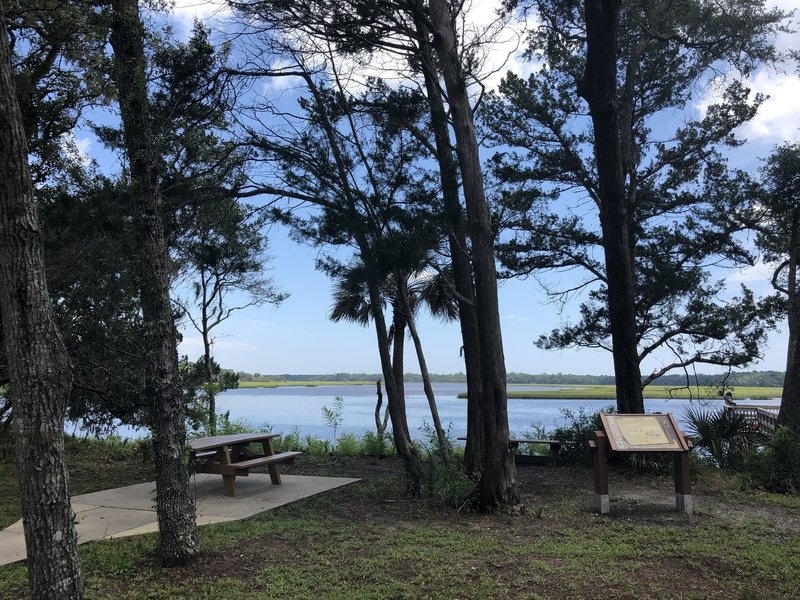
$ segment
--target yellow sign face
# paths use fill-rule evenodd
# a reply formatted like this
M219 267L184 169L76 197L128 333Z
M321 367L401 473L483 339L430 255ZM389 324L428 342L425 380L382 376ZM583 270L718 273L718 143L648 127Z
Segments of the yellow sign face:
M674 420L670 414L655 414L651 415L633 414L602 414L601 418L605 432L613 450L622 451L683 451L688 449L683 441L683 437Z

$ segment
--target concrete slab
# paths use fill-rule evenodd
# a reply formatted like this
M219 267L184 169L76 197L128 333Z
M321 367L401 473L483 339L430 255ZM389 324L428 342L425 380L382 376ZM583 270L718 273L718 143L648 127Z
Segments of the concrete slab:
M76 529L78 536L78 544L87 541L107 538L124 531L143 526L150 523L154 523L156 519L154 511L133 510L122 508L113 508L106 506L98 506L92 509L76 514Z
M358 481L352 478L319 477L282 475L282 485L272 485L268 474L254 474L236 479L236 497L224 497L222 477L214 474L197 474L190 482L196 504L197 522L200 526L215 523L243 519L288 503ZM72 505L76 515L76 526L79 544L98 539L116 538L155 532L158 528L154 502L155 482L134 485L72 497ZM0 532L0 566L26 558L22 524L21 520Z
M24 534L16 531L10 531L7 529L0 532L0 565L12 563L26 558L26 549L25 545Z

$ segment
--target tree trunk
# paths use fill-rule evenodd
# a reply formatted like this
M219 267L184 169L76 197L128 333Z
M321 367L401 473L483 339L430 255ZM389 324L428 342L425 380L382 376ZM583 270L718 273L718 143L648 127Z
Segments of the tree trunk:
M408 427L402 375L402 363L404 328L400 315L395 312L393 342L394 354L394 365L389 350L389 342L384 315L381 306L381 297L378 283L370 279L368 285L370 301L377 338L382 371L387 395L387 404L392 424L392 430L395 447L399 456L403 462L406 474L406 487L408 494L414 497L419 495L422 478L422 471L419 456L411 440ZM365 248L361 248L363 257ZM396 374L399 369L399 381Z
M439 415L434 393L432 387L429 374L420 339L418 335L413 317L411 313L411 309L405 289L399 289L399 296L403 303L402 307L406 317L408 329L413 341L423 382L423 387L428 403L439 447L439 452L442 459L445 463L450 463L449 443ZM405 288L405 284L401 287Z
M381 384L381 380L379 378L376 382L377 399L375 411L375 420L377 433L382 441L383 436L388 423L389 414L387 409L381 417L381 411L383 400L383 396Z
M481 509L489 511L497 507L515 504L519 501L514 460L509 444L505 366L498 304L496 270L494 255L494 237L484 190L477 142L467 88L456 44L455 30L448 3L444 0L430 0L431 18L434 30L433 43L438 56L453 119L456 147L462 178L472 250L475 279L476 308L481 317L478 322L482 384L481 415L483 425L481 439L483 450L479 489L479 501Z
M800 261L800 250L798 237L800 225L800 215L795 210L790 238L787 290L788 294L787 303L788 344L786 368L780 408L778 416L778 424L788 427L795 435L800 437L800 296L798 288L797 268Z
M585 13L587 33L587 59L584 77L579 86L579 92L588 102L594 130L594 147L600 191L600 218L605 259L607 292L618 409L622 413L643 413L644 409L636 332L634 260L631 228L632 208L627 202L623 153L619 125L619 110L617 98L617 25L620 0L585 0Z
M84 596L77 551L77 542L64 459L64 417L72 383L71 365L54 317L45 278L44 252L28 162L28 148L14 86L4 8L0 1L0 120L0 310L10 377L7 393L14 408L14 424L24 531L27 552L29 586L32 599L79 599Z
M212 371L211 352L211 343L208 325L208 321L206 308L204 303L202 310L202 334L204 349L204 367L206 387L206 393L208 400L208 428L211 435L215 435L217 430L216 413L216 391L214 385L214 376Z
M439 168L446 222L449 226L448 241L454 278L454 284L458 297L459 320L463 347L467 385L467 437L464 462L466 474L480 473L482 450L482 427L481 410L482 384L480 362L480 345L472 270L466 242L466 224L459 196L457 165L453 158L449 134L449 124L438 81L436 63L428 39L428 35L421 9L414 12L415 25L420 45L420 57L430 110L431 124L434 133L437 161Z
M185 460L185 425L178 369L176 333L169 293L168 257L162 221L162 204L158 183L158 160L155 153L146 80L146 68L143 44L144 33L136 0L112 0L113 18L111 36L126 150L134 193L136 229L140 247L139 270L144 336L144 348L147 358L145 394L152 402L151 413L155 452L157 509L160 538L159 552L162 563L167 567L190 563L199 553L194 507Z

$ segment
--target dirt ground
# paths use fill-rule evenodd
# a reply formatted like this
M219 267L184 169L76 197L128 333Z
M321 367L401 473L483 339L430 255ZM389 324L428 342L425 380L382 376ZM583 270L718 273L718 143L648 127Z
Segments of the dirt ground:
M611 518L635 517L657 523L680 522L685 516L675 511L674 480L671 473L654 474L635 472L629 469L611 465L610 470L609 490L612 506ZM693 505L696 513L735 521L758 517L800 534L800 512L793 507L764 503L758 495L744 495L739 493L730 477L713 473L704 473L701 480L693 484ZM571 464L554 464L540 465L520 464L516 467L523 511L567 501L577 504L584 504L586 512L593 512L593 472L590 466ZM357 477L367 482L387 478L403 481L402 466L398 460L363 457L352 457L320 460L314 457L303 457L296 464L285 469L286 473ZM388 504L425 503L425 500L403 500L391 495L397 490L390 486L386 490Z

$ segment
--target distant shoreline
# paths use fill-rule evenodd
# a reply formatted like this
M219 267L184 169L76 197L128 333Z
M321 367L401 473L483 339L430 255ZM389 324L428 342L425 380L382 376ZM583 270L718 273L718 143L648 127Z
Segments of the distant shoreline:
M508 384L508 399L521 399L608 400L612 401L616 398L615 385L555 384ZM650 385L643 392L645 398L665 398L711 400L721 400L714 390L706 387L676 388ZM238 389L278 388L287 387L330 387L375 385L375 381L241 381ZM744 386L732 388L733 400L768 400L780 398L782 391L781 387L767 387ZM520 390L513 388L531 385L550 388L545 390ZM458 398L466 398L466 391L458 394ZM434 382L432 383L452 383L454 382Z

